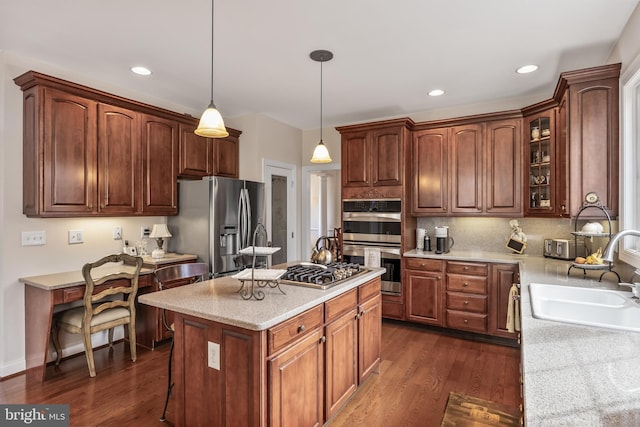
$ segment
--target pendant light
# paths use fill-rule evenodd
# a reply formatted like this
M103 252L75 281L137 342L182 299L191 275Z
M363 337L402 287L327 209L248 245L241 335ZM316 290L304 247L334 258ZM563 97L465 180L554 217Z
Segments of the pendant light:
M332 161L327 148L323 141L322 134L323 125L322 120L322 81L323 83L322 74L322 63L331 60L333 56L332 52L325 50L316 50L310 53L310 58L315 61L320 62L320 140L314 150L313 155L310 161L313 163L328 163Z
M220 113L216 108L213 99L213 76L214 54L214 0L212 0L211 7L211 96L209 105L202 115L198 126L194 133L197 135L212 138L226 138L229 134L225 127L224 122Z

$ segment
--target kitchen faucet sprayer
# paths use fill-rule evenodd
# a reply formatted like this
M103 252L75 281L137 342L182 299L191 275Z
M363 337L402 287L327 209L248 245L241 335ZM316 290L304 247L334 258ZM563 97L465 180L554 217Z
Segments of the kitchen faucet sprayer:
M634 230L623 230L614 235L609 242L605 248L602 258L602 261L613 262L613 254L615 246L620 239L625 236L629 235L640 236L640 231Z

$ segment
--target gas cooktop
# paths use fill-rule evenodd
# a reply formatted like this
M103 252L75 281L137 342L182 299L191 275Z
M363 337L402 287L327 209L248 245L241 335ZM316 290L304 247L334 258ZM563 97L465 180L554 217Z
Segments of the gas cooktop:
M357 263L334 262L327 265L316 264L312 263L302 263L287 267L287 271L280 278L280 283L309 287L324 290L339 284L355 276L369 271Z

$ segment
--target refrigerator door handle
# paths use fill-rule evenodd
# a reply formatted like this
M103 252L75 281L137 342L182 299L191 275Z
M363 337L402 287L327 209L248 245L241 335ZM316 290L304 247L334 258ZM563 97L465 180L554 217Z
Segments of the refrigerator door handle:
M243 197L241 192L239 196L238 203L238 219L237 224L238 222L238 250L243 249L244 247L244 236L243 231L244 233L243 220Z
M252 238L251 234L253 229L252 225L251 208L251 203L248 189L245 188L243 191L245 196L246 215L247 229L247 246L248 246L253 243L251 242Z

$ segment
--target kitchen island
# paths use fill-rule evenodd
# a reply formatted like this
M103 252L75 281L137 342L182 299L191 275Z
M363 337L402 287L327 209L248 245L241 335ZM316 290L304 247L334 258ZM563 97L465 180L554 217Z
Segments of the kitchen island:
M404 254L409 257L442 259L447 260L519 263L521 282L521 339L524 415L525 425L545 427L553 425L576 426L640 426L640 334L636 333L543 320L533 317L528 286L532 283L545 283L557 285L617 289L616 277L607 274L599 283L599 273L585 276L577 273L567 274L569 262L528 255L516 255L475 251L453 251L447 254L435 254L431 252L411 251ZM629 280L634 271L631 267L620 264L615 266L623 280Z
M377 370L380 362L381 303L380 290L380 277L385 270L375 267L325 290L321 290L295 285L280 284L280 288L264 287L264 300L244 300L238 292L242 284L234 278L224 277L140 296L139 302L175 312L175 337L174 372L175 414L169 414L177 426L218 425L276 426L281 425L321 425L337 412L369 374Z

